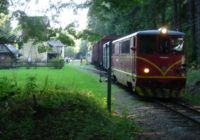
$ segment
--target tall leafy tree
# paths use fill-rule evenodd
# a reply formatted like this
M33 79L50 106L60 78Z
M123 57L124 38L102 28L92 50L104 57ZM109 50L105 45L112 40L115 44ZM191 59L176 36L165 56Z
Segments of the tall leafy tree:
M8 14L8 8L9 4L7 0L1 0L0 3L0 43L7 43L14 42L16 38L15 37L15 36L11 34L10 19L9 15Z
M190 62L198 62L200 65L200 43L199 39L200 33L200 1L190 0L179 1L179 0L145 0L124 0L123 2L119 0L88 0L86 5L89 5L89 23L88 27L90 32L97 34L101 36L105 36L111 34L125 35L139 30L150 29L155 29L164 26L168 27L169 29L173 29L182 31L186 33L186 44L187 48L186 48L188 60Z
M163 25L171 26L171 17L170 17L166 15L170 13L171 7L171 3L173 3L169 0L164 1L162 0L157 0L155 3L155 0L147 0L149 1L141 0L125 0L122 2L118 0L100 0L96 1L93 1L90 6L89 15L89 28L93 31L103 36L110 34L117 34L124 35L133 32L137 30L153 28L157 28Z
M9 4L8 0L1 0L0 3L0 13L8 14L8 8Z
M20 17L20 24L23 31L23 38L25 42L29 40L30 39L34 39L35 42L43 41L47 41L48 39L48 31L47 29L48 25L49 21L48 23L48 18L43 16L24 16Z

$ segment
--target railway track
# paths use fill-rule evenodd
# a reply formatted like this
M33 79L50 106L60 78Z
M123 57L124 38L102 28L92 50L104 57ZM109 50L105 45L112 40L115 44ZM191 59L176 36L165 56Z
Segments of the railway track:
M150 99L149 100L158 104L161 106L162 106L184 118L192 122L198 126L199 128L200 126L200 108L196 108L192 106L184 101L180 100L178 101L174 101L174 100L166 102L162 101L155 100L152 98ZM102 79L105 78L106 78L107 73L103 71L95 69L96 68L87 68L87 70L95 73L100 75L100 80L102 76ZM132 93L126 88L124 89L128 90L126 91Z
M166 102L156 101L156 103L160 105L161 106L162 106L175 113L196 124L196 125L200 127L200 110L195 109L195 108L190 105L186 105L185 103L177 102Z

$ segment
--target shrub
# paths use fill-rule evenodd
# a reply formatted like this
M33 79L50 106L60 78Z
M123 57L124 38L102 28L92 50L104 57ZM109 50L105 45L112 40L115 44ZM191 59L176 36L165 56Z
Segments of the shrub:
M27 78L24 90L20 92L14 96L8 96L8 99L4 102L0 102L0 139L30 139L28 140L42 139L47 140L52 139L61 140L65 139L84 140L91 140L95 139L100 140L108 139L117 140L130 140L134 138L134 131L136 131L136 127L132 121L109 114L106 110L102 104L102 99L98 99L89 94L85 91L84 93L79 93L72 91L60 86L53 86L49 84L49 79L47 75L45 82L43 87L39 87L35 76L31 76ZM5 78L0 79L0 91L4 91L5 96L9 94L11 89L14 90L12 87L17 87L18 85L16 80Z
M33 106L30 96L23 98L19 96L12 98L11 103L6 112L1 109L0 116L0 129L1 133L0 135L0 139L42 139L46 140L53 139L62 140L64 139L91 140L95 139L100 140L108 139L117 140L125 140L133 139L133 133L136 129L133 122L123 118L115 117L107 113L105 109L101 107L100 103L93 98L95 97L87 96L87 94L66 92L67 91L53 89L49 89L41 94L37 94L38 106Z
M49 59L48 66L53 67L57 69L60 69L64 67L64 59L59 58L57 57L58 58L54 58L50 60Z
M200 104L200 96L199 92L200 88L200 71L196 69L191 69L187 71L187 77L186 92L188 94L185 94L184 98L188 100L192 103L196 104Z
M10 96L14 95L20 92L19 90L20 90L17 86L17 82L15 78L14 77L9 79L10 78L4 77L0 77L0 100L5 100Z

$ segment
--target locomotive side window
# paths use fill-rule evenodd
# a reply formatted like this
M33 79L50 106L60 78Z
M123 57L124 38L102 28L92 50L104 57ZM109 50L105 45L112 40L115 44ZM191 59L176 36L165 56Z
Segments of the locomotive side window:
M133 37L133 47L136 47L136 37Z
M157 46L156 37L155 35L141 35L140 38L140 45L139 50L141 54L152 54L158 51L155 50L157 50L156 47Z
M112 43L112 54L115 54L115 44Z
M119 55L119 50L120 44L121 43L118 42L114 43L113 52L114 55Z
M130 53L130 40L125 40L127 41L123 41L121 45L121 53L125 54Z

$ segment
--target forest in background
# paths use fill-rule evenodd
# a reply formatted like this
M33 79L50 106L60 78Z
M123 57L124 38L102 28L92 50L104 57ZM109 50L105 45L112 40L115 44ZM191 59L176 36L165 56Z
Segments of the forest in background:
M86 2L89 7L89 11L88 18L89 18L88 29L91 33L96 34L96 38L106 36L112 34L122 35L126 35L140 30L151 29L157 29L164 26L170 29L181 31L186 33L186 38L185 36L186 41L185 42L187 57L188 64L191 64L195 66L200 64L200 0L123 0L123 2L120 0L92 0Z

